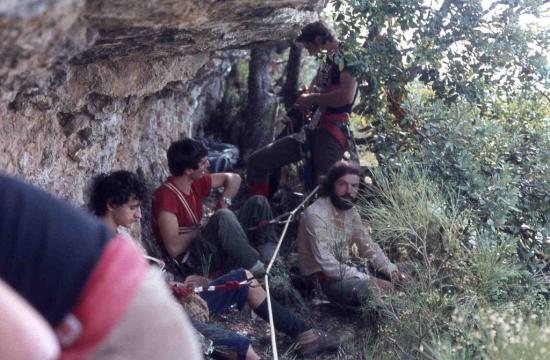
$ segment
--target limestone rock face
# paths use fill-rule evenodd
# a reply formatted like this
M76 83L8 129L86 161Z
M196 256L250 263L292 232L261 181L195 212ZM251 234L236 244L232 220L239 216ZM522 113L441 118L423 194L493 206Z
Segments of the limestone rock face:
M253 0L153 0L3 0L0 7L0 169L46 189L78 205L84 205L86 188L91 176L100 172L121 168L137 171L155 186L166 176L165 151L170 142L183 136L193 136L200 133L203 121L219 99L222 74L228 69L225 52L264 43L292 39L304 24L313 20L326 1L296 0L257 1Z
M158 186L167 175L165 152L170 142L182 137L201 135L202 124L219 100L222 75L228 70L227 53L271 42L278 42L293 38L304 24L315 19L327 0L193 0L2 0L0 7L0 171L17 176L79 206L84 206L91 177L98 173L122 168L138 172L152 188Z

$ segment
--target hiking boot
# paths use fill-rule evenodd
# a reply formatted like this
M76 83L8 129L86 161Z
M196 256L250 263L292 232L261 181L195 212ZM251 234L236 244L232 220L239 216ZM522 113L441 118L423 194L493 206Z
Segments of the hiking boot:
M316 354L327 351L335 351L343 343L351 338L352 334L345 332L336 332L330 335L322 331L315 329L311 329L300 334L296 338L296 345L301 354L305 357L315 356Z

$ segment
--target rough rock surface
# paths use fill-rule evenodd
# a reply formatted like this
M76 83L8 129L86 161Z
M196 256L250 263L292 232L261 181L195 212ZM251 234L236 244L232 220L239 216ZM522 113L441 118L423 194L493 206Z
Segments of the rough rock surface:
M234 49L245 49L255 45L293 38L303 24L313 20L326 1L298 0L257 1L253 0L151 0L3 0L0 7L0 169L46 189L80 206L85 202L85 192L91 176L99 172L122 168L138 171L152 186L157 186L166 175L165 150L170 142L182 136L200 134L202 122L219 99L222 75L227 69L224 52Z

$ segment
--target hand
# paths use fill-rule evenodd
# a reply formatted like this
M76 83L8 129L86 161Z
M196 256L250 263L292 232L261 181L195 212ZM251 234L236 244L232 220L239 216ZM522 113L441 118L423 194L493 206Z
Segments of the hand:
M193 288L203 286L207 286L210 281L206 278L202 276L196 275L189 275L191 276L187 276L183 284L184 287L188 287Z
M309 90L308 86L304 85L303 86L299 88L298 92L298 96L303 95L301 94L307 93L310 89Z
M317 94L308 93L307 93L300 95L296 101L296 102L302 109L306 110L310 108L314 103L315 98L313 97Z
M232 203L230 198L222 195L218 200L216 205L216 209L225 209L230 207Z
M408 275L398 270L394 270L390 275L392 282L399 283L405 283L409 281L409 279Z

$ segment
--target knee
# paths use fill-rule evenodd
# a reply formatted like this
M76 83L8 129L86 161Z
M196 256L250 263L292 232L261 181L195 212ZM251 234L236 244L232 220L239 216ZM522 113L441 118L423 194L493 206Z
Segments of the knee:
M250 197L248 201L249 201L255 206L260 207L264 208L262 207L270 206L266 197L262 195L255 195L251 197Z
M212 217L212 219L222 220L223 219L232 219L236 217L234 213L230 209L224 208L225 209L220 209L216 210L216 211Z
M221 227L230 226L234 226L232 225L238 224L238 220L234 212L228 209L218 209L212 216L210 220L209 219L209 223L212 222L216 227L223 226Z

